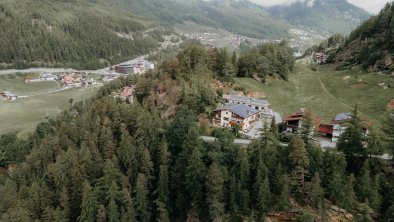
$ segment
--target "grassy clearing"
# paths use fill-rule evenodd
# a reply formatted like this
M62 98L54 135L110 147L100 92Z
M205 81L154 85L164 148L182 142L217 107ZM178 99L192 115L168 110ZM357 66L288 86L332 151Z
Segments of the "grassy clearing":
M45 119L45 117L53 117L69 107L69 99L73 98L75 102L85 100L93 96L98 89L98 87L93 87L91 88L79 88L71 89L55 93L27 98L23 98L12 101L6 101L0 100L0 134L10 132L18 131L20 137L26 137L35 128L37 124Z
M294 73L290 75L289 81L285 82L281 80L272 79L265 84L249 78L235 78L236 85L245 87L246 89L258 91L264 93L271 104L274 110L278 111L285 116L304 107L312 109L326 121L330 121L337 113L351 111L357 102L360 110L364 116L373 120L379 124L383 117L386 105L390 100L394 98L394 89L390 88L385 90L377 84L383 81L388 85L394 86L393 80L386 76L374 74L363 73L359 71L351 71L337 72L331 67L317 67L318 71L312 71L308 65L297 64ZM354 83L359 81L361 78L364 84L360 87ZM345 76L350 76L350 79L344 80Z
M54 81L46 81L30 83L24 83L24 75L1 75L0 78L0 91L2 90L9 91L19 96L29 95L33 95L43 93L54 90L59 89L60 89L60 84ZM28 75L31 76L35 76L33 75Z

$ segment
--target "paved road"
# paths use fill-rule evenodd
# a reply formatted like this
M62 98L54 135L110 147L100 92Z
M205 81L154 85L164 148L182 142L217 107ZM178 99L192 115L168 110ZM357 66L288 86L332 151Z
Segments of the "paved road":
M52 73L57 72L81 72L99 74L103 74L107 72L108 72L110 67L107 67L103 69L95 70L77 70L70 68L47 68L43 67L45 68L38 68L18 69L12 69L0 70L0 75L5 75L19 73L41 73L48 72ZM119 64L131 63L134 63L146 57L148 55L144 55L128 61Z
M234 142L234 144L241 145L249 145L252 141L253 140L243 139L235 139ZM200 138L204 141L209 142L213 142L217 139L214 137L206 136L202 136Z
M239 145L249 145L252 141L253 140L247 139L235 139L234 142L234 144ZM207 136L201 136L200 138L204 141L209 142L213 142L218 138ZM283 143L279 143L283 146L288 146L288 144Z
M252 141L253 140L245 139L235 139L234 142L234 144L239 145L249 145ZM214 137L206 136L202 136L200 138L204 141L209 142L213 142L217 139ZM373 156L379 158L383 160L391 160L392 158L392 156L388 154L385 154L381 156ZM328 148L324 148L321 150L326 151L328 149L333 148L331 147L326 147ZM288 146L288 144L284 143L279 143L283 146Z

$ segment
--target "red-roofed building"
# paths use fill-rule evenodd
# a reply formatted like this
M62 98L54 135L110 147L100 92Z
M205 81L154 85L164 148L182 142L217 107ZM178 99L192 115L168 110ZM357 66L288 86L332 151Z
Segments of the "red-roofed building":
M302 121L306 113L303 109L299 112L297 112L290 115L284 120L285 131L288 132L293 133L297 131L302 125ZM318 127L319 126L322 119L321 118L317 116L312 116L313 120L312 120L314 127Z

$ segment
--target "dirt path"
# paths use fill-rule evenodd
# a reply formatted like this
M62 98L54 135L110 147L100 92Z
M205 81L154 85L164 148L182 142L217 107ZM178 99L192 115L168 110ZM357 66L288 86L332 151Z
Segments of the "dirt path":
M318 80L324 92L328 94L328 95L332 97L340 103L351 110L355 109L353 108L355 107L352 107L345 103L341 101L334 95L328 91L325 85L322 81L321 79L321 75L320 71L318 71L319 75L318 73ZM368 116L370 118L372 117L370 117L364 113L362 113L359 109L358 111L359 113L365 116ZM376 121L375 119L374 121Z

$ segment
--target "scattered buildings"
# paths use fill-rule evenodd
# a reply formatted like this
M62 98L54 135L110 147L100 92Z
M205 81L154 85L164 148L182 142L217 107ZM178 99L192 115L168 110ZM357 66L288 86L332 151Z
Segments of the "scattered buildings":
M127 86L116 92L112 92L112 97L115 99L128 100L129 102L133 102L134 98L133 94L134 92L135 86Z
M81 87L88 87L93 86L97 84L95 80L93 78L89 79L90 80L84 78L84 73L63 73L59 75L58 76L58 80L62 83L64 88Z
M320 52L318 53L312 53L312 60L317 63L320 64L325 64L327 62L328 56L327 54Z
M328 124L320 124L319 129L320 134L323 136L330 138L333 143L337 142L341 136L345 131L347 128L347 124L350 120L352 118L352 114L350 113L340 113L335 116L335 118ZM362 130L365 135L369 133L368 129L372 126L372 122L368 120L362 120L361 123Z
M126 75L133 74L142 74L149 70L154 69L154 64L146 60L140 60L136 63L130 64L122 64L114 66L113 70L117 73Z
M41 80L48 81L55 81L55 77L51 74L53 73L51 73L45 72L47 73L42 73L40 77Z
M11 93L8 91L0 91L0 97L5 100L10 101L16 100L17 98L17 96L16 95Z

